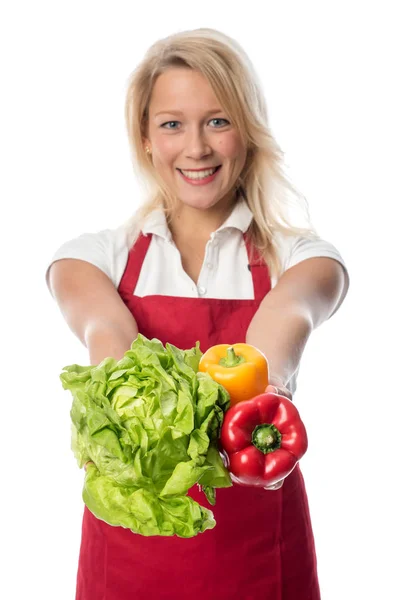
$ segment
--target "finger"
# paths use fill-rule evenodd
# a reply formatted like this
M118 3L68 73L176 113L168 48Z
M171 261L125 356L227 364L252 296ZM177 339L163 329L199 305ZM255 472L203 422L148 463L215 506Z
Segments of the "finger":
M85 472L87 469L87 465L90 464L94 464L93 461L87 461L84 465Z
M268 385L266 389L266 392L269 392L278 394L278 387L273 385Z
M268 385L266 389L266 392L270 392L287 397L288 399L292 400L292 393L285 387L284 386L280 386Z
M278 388L278 392L279 394L284 396L288 398L288 399L292 401L292 393L285 387L281 388Z
M283 485L284 481L284 479L281 480L270 486L266 486L264 489L272 491L280 489Z

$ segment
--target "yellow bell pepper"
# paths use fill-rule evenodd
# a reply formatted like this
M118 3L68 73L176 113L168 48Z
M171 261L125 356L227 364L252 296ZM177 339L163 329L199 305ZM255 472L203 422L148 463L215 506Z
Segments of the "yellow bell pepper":
M268 384L268 379L269 371L267 359L263 353L255 347L251 345L243 343L238 343L233 345L225 344L215 345L207 350L200 359L199 367L199 371L206 372L216 381L222 385L228 392L230 396L231 405L250 399L264 392Z

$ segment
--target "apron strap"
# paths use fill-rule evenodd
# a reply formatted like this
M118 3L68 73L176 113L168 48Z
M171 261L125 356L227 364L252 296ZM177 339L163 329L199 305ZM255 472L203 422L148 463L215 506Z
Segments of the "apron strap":
M257 302L261 302L264 297L271 289L271 280L268 267L263 258L255 246L251 244L249 235L245 232L243 237L246 245L247 253L249 262L248 267L251 272L252 276L254 292L254 297Z
M125 273L121 280L121 283L119 288L119 292L126 293L128 297L133 294L134 294L144 260L152 238L152 234L144 235L141 231L135 243L130 250Z

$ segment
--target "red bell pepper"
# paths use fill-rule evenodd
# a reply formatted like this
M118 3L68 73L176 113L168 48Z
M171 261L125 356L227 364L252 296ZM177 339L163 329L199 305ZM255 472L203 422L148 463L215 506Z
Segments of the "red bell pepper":
M233 406L226 412L222 426L220 440L222 448L232 480L240 485L266 487L274 484L288 476L293 470L297 463L307 450L308 444L306 429L295 406L288 398L272 393L263 393L250 400L244 401Z

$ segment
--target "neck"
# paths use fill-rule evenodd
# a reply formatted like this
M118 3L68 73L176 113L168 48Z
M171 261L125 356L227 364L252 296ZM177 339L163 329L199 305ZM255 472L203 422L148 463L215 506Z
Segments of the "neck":
M217 230L226 220L233 210L236 200L235 198L228 202L218 202L218 204L206 210L202 210L191 207L182 203L172 216L169 225L173 237L189 237L206 241L210 238L211 233Z

